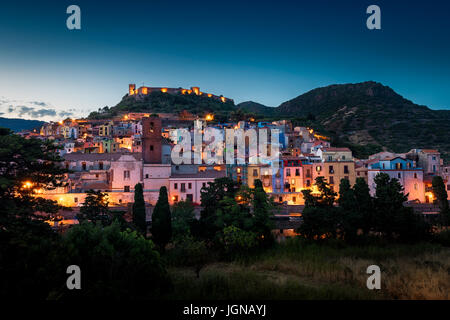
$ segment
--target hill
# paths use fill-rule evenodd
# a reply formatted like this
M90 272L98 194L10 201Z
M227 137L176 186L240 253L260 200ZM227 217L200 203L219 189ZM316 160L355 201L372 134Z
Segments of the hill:
M90 114L89 118L94 119L109 118L118 115L123 112L141 112L164 113L178 113L184 110L197 115L204 115L208 113L213 113L218 118L226 119L231 112L237 109L233 101L229 100L223 102L219 100L209 98L206 96L198 96L194 94L189 95L175 94L171 94L159 92L152 92L147 95L141 97L125 95L119 103L115 106L110 108L106 107Z
M138 97L125 95L117 105L110 108L106 107L90 114L88 118L109 118L124 112L180 112L184 110L199 115L214 113L216 120L222 121L255 118L259 120L291 119L295 125L311 126L321 133L330 137L334 146L349 146L356 156L362 158L385 149L396 152L406 152L413 148L438 148L448 163L450 159L450 110L432 110L425 106L418 105L403 97L387 86L371 81L352 84L337 84L315 89L283 103L277 107L270 107L251 101L243 102L236 105L231 99L224 103L204 96L173 94L153 92L143 97Z
M359 156L366 156L374 151L382 149L398 152L406 152L413 148L436 148L440 150L446 160L450 160L450 111L442 110L432 110L425 106L418 105L404 98L390 88L379 83L370 81L354 84L333 85L312 90L280 105L275 111L278 116L287 115L293 118L303 118L298 121L309 122L304 120L307 115L314 115L308 125L316 127L332 137L333 142L337 145L353 147ZM358 150L358 146L366 146L369 150Z
M31 130L36 128L37 129L41 127L45 122L44 121L32 120L19 119L11 118L4 118L0 117L0 127L8 128L15 132L18 132L24 130Z

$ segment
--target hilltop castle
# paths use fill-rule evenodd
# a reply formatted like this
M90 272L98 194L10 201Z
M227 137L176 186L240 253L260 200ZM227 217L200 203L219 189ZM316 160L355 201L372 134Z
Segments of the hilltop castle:
M142 86L137 89L135 84L129 84L129 89L128 94L131 96L135 95L136 96L141 96L146 95L152 92L161 92L171 94L180 94L184 95L189 94L187 95L193 94L201 96L206 96L206 97L222 101L223 102L230 101L234 101L221 95L219 96L209 93L205 93L200 91L200 87L191 87L190 89L178 88L156 87L152 87Z

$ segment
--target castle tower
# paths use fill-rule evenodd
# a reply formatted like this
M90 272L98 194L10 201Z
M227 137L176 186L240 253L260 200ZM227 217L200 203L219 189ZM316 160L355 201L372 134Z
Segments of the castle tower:
M133 95L135 93L136 85L134 84L129 84L129 95Z
M162 122L160 117L154 116L142 118L142 149L144 164L160 164L162 161Z

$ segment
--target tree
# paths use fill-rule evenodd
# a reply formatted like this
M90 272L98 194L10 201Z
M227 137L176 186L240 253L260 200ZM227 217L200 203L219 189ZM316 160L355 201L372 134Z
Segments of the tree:
M133 222L137 230L145 237L147 232L146 213L145 203L143 193L143 188L141 183L139 183L135 185L135 190L133 208Z
M378 173L374 179L376 186L376 195L374 201L374 229L382 234L389 239L398 238L405 241L416 241L427 237L429 233L429 225L425 223L423 217L414 213L413 209L409 207L404 207L403 204L408 198L403 191L404 189L397 179L393 178L391 179L387 173Z
M164 186L160 188L159 197L155 207L152 214L152 225L151 229L153 241L160 247L161 251L164 251L165 247L170 240L172 236L171 214L168 199L167 188Z
M195 228L197 231L195 235L207 239L213 239L218 231L223 230L216 222L216 212L223 206L229 205L229 201L222 202L226 196L229 199L234 199L239 189L238 184L230 178L225 177L216 179L206 187L201 189L201 204L203 208L201 212L200 220L197 227Z
M356 201L357 212L359 212L361 216L362 221L361 222L361 227L364 233L367 235L373 226L373 200L370 194L370 190L368 185L362 176L356 179L355 186L354 184L353 188Z
M109 209L109 202L107 193L103 193L100 191L96 191L91 189L86 192L87 196L86 195L85 201L80 209L78 217L80 221L88 220L94 223L101 222L104 226L109 224L111 221L111 215Z
M14 134L8 129L4 128L0 128L0 227L4 227L13 220L20 218L30 218L44 220L53 218L61 207L55 201L36 196L38 191L54 189L64 185L64 174L68 171L58 166L58 163L62 161L58 153L58 147L49 141L42 141L34 138L26 139L18 135ZM42 214L35 214L38 212Z
M172 229L174 238L180 238L188 236L191 234L191 227L195 220L194 206L191 201L179 201L173 206L172 211Z
M443 179L439 176L435 176L434 178L433 176L432 183L433 193L435 196L440 209L441 220L443 225L449 225L450 223L450 210L447 195L447 193Z
M172 255L176 260L177 265L182 265L191 267L195 267L194 268L197 278L199 278L201 269L211 260L212 253L208 249L207 243L202 240L196 240L190 235L179 236L175 241L175 246L171 251Z
M337 210L334 205L336 194L323 177L316 177L316 185L319 191L319 195L313 195L310 190L301 190L305 199L305 207L302 213L303 222L298 231L303 236L310 239L330 238L336 238L338 226L338 215Z
M221 242L226 253L229 254L244 254L249 252L253 248L258 245L257 233L250 231L246 231L234 226L228 226L223 229L221 236Z
M263 188L261 180L257 179L254 184L252 206L253 204L253 226L252 231L256 232L263 243L268 244L273 240L271 231L273 228L273 223L271 219L270 219L273 214L274 205L272 199L268 197L266 193Z
M85 222L71 228L65 235L63 240L64 246L61 255L65 260L63 264L65 266L74 264L79 266L82 272L81 283L82 290L65 290L55 292L54 295L64 299L70 299L74 297L80 297L92 299L98 298L131 299L156 298L171 288L170 280L152 241L146 239L136 231L126 230L121 232L119 224L115 222L108 226L104 227Z

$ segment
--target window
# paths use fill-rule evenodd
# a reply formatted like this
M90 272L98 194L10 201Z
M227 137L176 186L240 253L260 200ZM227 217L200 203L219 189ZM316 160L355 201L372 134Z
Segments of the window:
M402 164L400 163L396 163L396 169L398 170L402 169Z
M310 184L310 180L306 180L306 183L307 187L310 187L311 183Z
M417 173L414 173L414 178L417 179Z
M186 190L185 183L181 183L181 192L185 192Z
M291 184L295 185L295 179L292 179L291 182Z
M332 176L329 177L329 182L330 184L334 184L334 177Z
M332 155L328 156L328 161L332 161L332 156L330 156Z
M436 165L433 165L433 172L436 172Z
M342 157L342 160L345 160L346 158L344 154Z
M306 176L307 178L311 177L311 174L310 169L307 169L306 172Z
M78 202L78 198L76 197L74 197L74 202L77 203Z
M103 170L104 166L103 162L99 162L99 170Z
M344 179L349 180L349 176L344 176Z
M237 173L241 173L241 168L238 168L236 169Z
M186 197L187 200L191 202L193 202L193 194L187 194Z
M192 183L188 183L188 189L192 189Z
M206 183L204 181L202 184L202 188L206 188Z
M290 169L288 169L290 168L286 169L286 176L289 177L290 177Z
M82 162L82 170L86 170L86 162Z
M360 176L360 172L358 170L357 175L358 176Z
M433 156L432 159L434 162L436 160L436 156Z
M97 173L95 174L96 178L99 178L99 174Z
M283 202L282 197L279 197L279 202Z
M348 174L349 173L348 166L349 165L345 165L344 168L344 174Z
M414 189L417 190L418 188L417 183L414 183Z
M124 175L124 180L129 180L130 178L130 171L128 170L124 170L124 174L123 177Z
M450 191L450 185L447 185L447 191Z
M296 197L294 195L293 200L293 202L296 203Z
M298 168L297 168L295 172L296 177L297 176L300 176L300 172Z
M174 188L175 190L178 189L178 183L174 183Z
M145 178L148 179L149 178L149 174L145 174Z
M321 166L316 166L316 171L319 172L322 170Z
M179 168L179 167L178 164L175 168L178 172Z
M398 178L401 178L401 173L399 172L398 174Z
M258 175L258 170L257 169L253 169L253 177L257 177Z
M122 203L122 199L119 199L119 203Z
M178 200L178 195L174 195L172 198L174 202L177 202Z
M333 166L329 166L329 173L332 174L334 173L334 169Z
M154 150L154 146L152 145L150 145L150 151L153 151Z
M130 186L124 186L124 192L130 192Z

